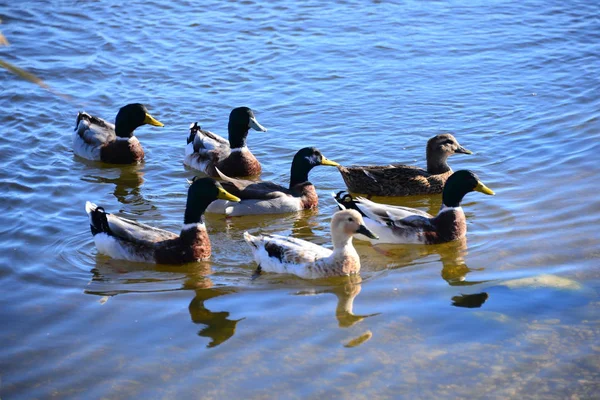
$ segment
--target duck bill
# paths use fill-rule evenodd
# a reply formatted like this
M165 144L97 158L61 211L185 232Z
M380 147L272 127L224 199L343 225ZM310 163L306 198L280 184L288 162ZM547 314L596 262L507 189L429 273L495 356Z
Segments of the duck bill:
M495 195L495 193L480 181L478 181L478 183L474 190L482 193L488 195Z
M164 124L157 120L149 114L147 112L145 115L144 124L150 124L148 125L163 127L164 125Z
M231 201L236 202L240 202L240 198L236 196L231 194L224 189L223 188L219 188L219 193L217 197L218 199Z
M261 132L267 132L267 129L260 124L256 119L255 117L250 117L249 123L249 127L250 127L255 130Z
M323 156L322 158L321 165L330 166L337 166L341 165L336 162L328 159Z
M375 240L379 239L380 238L371 231L364 225L361 224L356 232L357 234L361 234Z
M467 149L462 146L459 145L457 149L456 148L455 153L468 154L473 154L473 152Z

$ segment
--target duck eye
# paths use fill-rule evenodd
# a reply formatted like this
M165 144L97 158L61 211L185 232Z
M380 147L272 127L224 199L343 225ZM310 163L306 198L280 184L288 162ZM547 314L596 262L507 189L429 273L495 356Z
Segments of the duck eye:
M349 222L353 222L353 218L351 217L349 217L348 220Z

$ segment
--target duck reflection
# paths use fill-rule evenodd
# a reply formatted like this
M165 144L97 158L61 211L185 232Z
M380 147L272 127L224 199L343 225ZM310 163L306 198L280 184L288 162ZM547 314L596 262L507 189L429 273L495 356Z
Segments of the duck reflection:
M468 274L473 271L482 270L480 269L472 269L467 266L465 258L468 253L467 241L466 237L462 239L438 245L423 246L407 245L380 245L375 247L376 251L389 257L393 257L395 261L391 266L391 268L409 265L414 265L416 261L433 255L437 255L442 264L441 276L450 286L463 287L477 285L489 282L486 280L471 280L467 279ZM463 294L452 298L452 306L469 308L480 307L489 297L487 293L484 292L475 294Z
M232 337L235 333L236 327L238 322L245 318L235 320L229 319L230 313L226 311L212 311L206 308L205 302L211 299L236 292L235 288L227 287L221 287L219 288L210 288L198 289L195 291L196 295L189 304L188 308L192 322L196 324L206 325L203 329L199 330L197 334L202 337L212 339L207 346L209 348L215 347L223 343Z
M235 333L237 323L245 318L234 320L229 318L229 311L212 311L206 307L206 302L211 299L238 292L235 287L215 287L209 276L213 272L209 263L192 264L184 266L150 266L143 264L129 263L97 256L96 267L91 270L92 278L84 292L90 294L101 296L100 302L104 304L113 296L120 294L135 293L153 293L169 291L188 290L193 290L195 295L189 304L188 309L192 322L196 324L205 325L197 334L210 340L208 348L216 347L231 338Z
M120 172L118 177L109 177L94 175L87 175L81 178L85 181L95 183L114 184L115 186L113 194L121 204L137 204L146 203L140 191L140 187L144 183L143 172L141 171L142 165L140 164L136 164L134 165L129 165L118 168L110 168L111 172L116 170Z
M310 290L300 291L295 294L300 295L313 295L325 293L330 293L335 295L338 301L336 307L335 314L339 327L347 328L352 326L368 317L379 315L381 313L377 313L362 315L357 315L353 313L354 300L361 290L362 278L358 275L329 279L332 281L337 281L335 286L330 287L323 289Z

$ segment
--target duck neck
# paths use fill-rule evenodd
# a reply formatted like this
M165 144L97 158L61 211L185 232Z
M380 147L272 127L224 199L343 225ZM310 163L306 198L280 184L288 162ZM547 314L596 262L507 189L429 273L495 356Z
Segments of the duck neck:
M119 119L117 119L115 123L115 132L118 137L123 138L131 138L133 135L134 131L138 126L125 120Z
M184 217L184 225L193 224L203 223L203 215L205 211L211 202L205 199L201 198L192 199L188 195Z
M350 250L354 250L352 242L353 238L352 235L348 236L349 235L333 235L332 240L334 251L334 253L344 253Z
M461 192L459 191L453 190L446 185L444 188L442 198L442 206L440 211L441 213L444 209L453 208L459 208L460 204L466 193Z
M426 154L427 164L427 172L431 174L440 174L445 173L451 171L451 169L447 163L448 154L444 152L438 150L432 149L427 148Z
M228 126L228 137L231 150L232 149L236 149L246 147L246 141L249 129L248 127L230 122Z
M290 176L290 181L289 188L290 190L295 186L302 183L308 182L308 175L313 166L301 160L300 161L294 160L291 167Z

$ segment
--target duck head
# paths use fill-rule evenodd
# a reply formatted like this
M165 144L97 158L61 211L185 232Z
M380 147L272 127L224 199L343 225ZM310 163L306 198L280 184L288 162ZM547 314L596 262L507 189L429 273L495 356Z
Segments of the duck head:
M246 146L246 138L250 128L260 132L266 132L267 130L257 120L252 110L247 107L239 107L232 110L229 117L228 130L230 146L232 148L241 148Z
M195 177L192 182L188 190L188 194L186 208L184 218L184 224L197 223L202 221L202 216L209 204L218 199L239 202L240 199L226 191L217 181L210 177L200 178Z
M333 217L331 223L331 231L334 248L337 247L342 246L350 240L354 234L361 234L373 239L378 239L378 236L376 235L365 226L362 215L358 211L351 209L336 212Z
M437 135L430 139L427 144L426 154L427 162L427 169L429 173L438 174L449 171L450 169L446 162L447 158L452 155L457 153L466 154L472 154L471 151L461 146L453 135L448 133Z
M295 155L292 162L290 178L290 189L297 184L309 181L308 180L308 174L313 168L320 165L331 166L339 166L339 164L326 158L316 147L307 147L298 151Z
M446 182L443 190L442 199L443 204L442 207L459 207L462 200L465 195L473 191L477 191L487 195L494 195L495 193L481 182L475 173L467 170L459 170L451 175Z
M133 137L133 131L137 128L146 124L162 127L164 125L149 114L144 104L134 103L133 104L129 104L121 108L117 114L115 121L115 131L117 136L125 138Z

